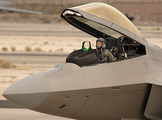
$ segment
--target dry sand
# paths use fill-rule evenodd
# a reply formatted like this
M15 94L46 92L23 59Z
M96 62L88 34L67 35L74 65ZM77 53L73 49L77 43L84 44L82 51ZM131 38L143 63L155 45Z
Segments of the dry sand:
M11 47L12 46L14 46L16 48L16 52L22 52L22 53L26 52L25 47L28 46L32 48L32 51L29 52L33 52L35 48L39 48L42 49L43 52L47 53L51 52L64 53L69 53L73 51L81 48L83 40L84 41L91 41L92 45L92 48L95 48L95 42L96 38L92 37L64 37L46 36L0 36L0 52L3 52L1 48L5 47L9 50L5 52L7 52L12 52ZM23 63L25 64L20 64L15 66L17 67L15 68L8 69L0 68L0 99L6 99L1 95L6 88L13 83L18 80L25 77L30 75L47 69L53 66L54 65L30 65ZM159 45L161 48L162 46L162 39L158 38L148 38L147 40L152 43Z
M32 51L39 51L34 49L39 48L43 50L41 51L48 52L61 52L70 53L70 52L81 48L83 40L84 41L91 41L92 43L92 47L95 47L95 41L96 39L92 37L93 38L89 37L63 37L45 36L0 36L0 49L2 52L2 48L5 47L9 50L7 51L12 51L11 48L11 46L13 46L15 47L17 52L26 52L25 48L27 47L25 46L31 47Z

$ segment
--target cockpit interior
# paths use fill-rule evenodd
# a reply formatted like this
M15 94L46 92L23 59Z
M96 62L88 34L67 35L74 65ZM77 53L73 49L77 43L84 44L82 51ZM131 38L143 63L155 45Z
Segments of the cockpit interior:
M132 40L129 38L125 37L121 37L117 39L116 39L112 37L107 37L106 39L105 37L106 43L106 49L108 49L112 53L115 58L116 56L117 60L114 62L118 62L124 60L130 59L144 55L146 55L145 46L136 41ZM85 66L89 66L98 64L99 62L98 57L96 53L96 49L92 49L91 44L89 41L84 41L82 45L82 48L78 50L74 51L71 53L69 55L66 60L67 63L74 63L81 67ZM85 45L88 44L89 44L89 46Z

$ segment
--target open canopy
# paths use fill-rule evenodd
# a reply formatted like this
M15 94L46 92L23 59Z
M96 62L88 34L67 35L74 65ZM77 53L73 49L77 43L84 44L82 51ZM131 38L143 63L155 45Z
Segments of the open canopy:
M137 41L145 45L147 41L145 39L141 33L132 23L129 19L119 11L113 7L107 4L96 2L97 3L92 3L75 7L67 9L65 9L61 15L61 17L74 26L91 35L98 38L100 37L104 37L110 36L116 38L118 38L124 35Z

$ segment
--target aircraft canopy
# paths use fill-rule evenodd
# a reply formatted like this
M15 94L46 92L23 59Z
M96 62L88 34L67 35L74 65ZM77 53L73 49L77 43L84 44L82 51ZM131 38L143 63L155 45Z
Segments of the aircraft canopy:
M146 41L147 42L141 33L128 18L115 8L107 4L103 3L95 2L96 3L92 3L75 7L67 9L65 9L61 15L61 17L74 26L91 35L98 38L100 37L104 37L110 36L116 38L118 38L124 35L137 41L145 45Z

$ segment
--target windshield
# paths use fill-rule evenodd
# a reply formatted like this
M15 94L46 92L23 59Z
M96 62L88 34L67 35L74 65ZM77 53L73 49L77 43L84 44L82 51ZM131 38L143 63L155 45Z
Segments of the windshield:
M100 24L87 19L81 17L73 16L75 19L93 28L107 35L111 36L115 38L119 38L119 37L123 36L123 35L105 26Z

